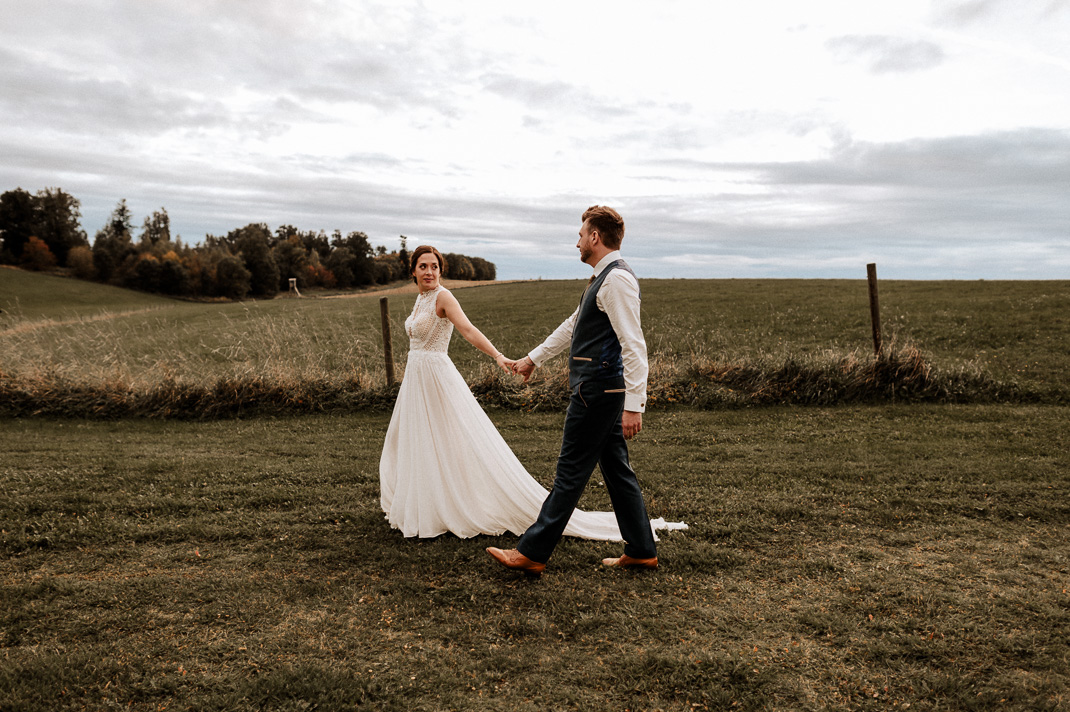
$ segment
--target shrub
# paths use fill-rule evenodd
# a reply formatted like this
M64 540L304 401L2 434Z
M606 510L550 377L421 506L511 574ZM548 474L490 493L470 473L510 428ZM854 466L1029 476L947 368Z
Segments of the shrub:
M191 288L191 279L189 271L174 251L170 251L160 261L160 268L157 286L160 292L171 295L184 295L189 293Z
M31 236L28 240L23 249L21 264L26 268L32 270L41 271L49 269L56 265L56 259L49 248L44 241L35 236Z
M69 251L66 265L71 269L74 276L78 278L87 280L92 279L96 276L97 272L92 252L90 248L86 246L76 246Z
M347 247L336 247L331 253L325 263L327 268L332 272L335 277L337 286L344 289L354 286L355 276L350 264L353 260L352 252Z
M160 261L154 256L146 253L141 255L131 264L125 262L122 272L122 284L128 288L151 292L156 292L160 281L161 271Z
M320 264L309 264L304 267L302 272L305 284L312 286L319 286L329 288L333 288L336 284L336 280L334 274L326 267Z
M228 255L220 259L216 266L213 295L234 299L242 299L249 293L251 286L251 273L245 267L241 260L233 256Z

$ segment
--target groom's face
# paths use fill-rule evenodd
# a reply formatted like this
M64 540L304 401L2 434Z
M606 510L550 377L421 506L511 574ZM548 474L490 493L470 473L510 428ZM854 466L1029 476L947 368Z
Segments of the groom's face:
M592 230L588 222L584 222L579 232L579 239L577 243L577 248L579 249L581 261L588 263L593 254L593 242L595 231Z

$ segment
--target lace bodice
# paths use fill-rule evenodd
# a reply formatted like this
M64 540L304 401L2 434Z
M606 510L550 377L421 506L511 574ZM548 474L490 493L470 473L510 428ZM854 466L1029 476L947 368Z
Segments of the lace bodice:
M438 295L444 288L440 286L435 289L418 296L412 312L405 322L405 328L410 340L410 350L425 351L447 352L454 326L448 319L438 317L436 313L436 306Z

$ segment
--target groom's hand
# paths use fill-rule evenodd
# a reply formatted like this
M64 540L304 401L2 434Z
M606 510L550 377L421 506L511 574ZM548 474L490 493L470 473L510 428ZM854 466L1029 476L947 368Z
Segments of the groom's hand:
M524 381L527 382L534 371L536 367L532 360L526 356L514 363L513 372L519 375L523 376Z
M642 430L642 413L630 411L624 411L622 417L622 427L625 440L630 440Z

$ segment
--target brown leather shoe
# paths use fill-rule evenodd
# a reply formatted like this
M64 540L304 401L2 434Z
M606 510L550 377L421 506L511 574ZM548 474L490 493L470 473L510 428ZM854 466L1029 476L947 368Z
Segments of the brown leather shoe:
M609 558L603 559L602 564L607 567L654 570L658 568L658 561L656 557L652 558L636 559L625 554L618 558Z
M504 550L494 547L488 547L486 550L490 556L503 566L510 569L522 571L525 575L538 577L545 570L545 564L533 561L525 556L515 549L508 550Z

